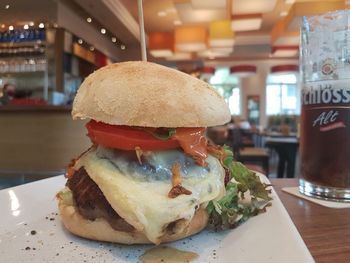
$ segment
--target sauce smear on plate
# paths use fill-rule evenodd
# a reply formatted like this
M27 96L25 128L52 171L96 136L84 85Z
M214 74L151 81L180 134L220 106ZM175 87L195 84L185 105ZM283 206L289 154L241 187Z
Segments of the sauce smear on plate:
M177 263L190 262L198 258L198 254L189 251L185 251L170 247L166 246L158 246L148 250L142 255L140 257L141 262L146 263Z

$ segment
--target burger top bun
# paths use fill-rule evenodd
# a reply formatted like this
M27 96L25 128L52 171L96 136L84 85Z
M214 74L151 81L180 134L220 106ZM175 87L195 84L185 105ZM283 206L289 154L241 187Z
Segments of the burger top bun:
M114 125L121 125L151 127L205 127L221 125L229 121L231 116L227 105L221 96L205 82L173 69L153 63L137 61L135 62L125 62L109 65L96 71L86 78L80 87L74 101L72 113L73 119L79 118L83 119L88 118Z

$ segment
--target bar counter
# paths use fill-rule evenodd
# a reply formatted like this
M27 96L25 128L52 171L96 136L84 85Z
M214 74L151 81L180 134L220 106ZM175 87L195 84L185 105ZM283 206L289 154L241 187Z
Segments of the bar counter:
M9 105L11 106L0 106L0 177L22 174L56 174L62 172L71 159L75 157L79 154L91 144L89 140L86 136L85 121L73 121L70 114L71 110L71 106L52 106L48 105L28 106Z
M66 112L70 113L72 107L67 105L68 106L64 106L44 105L7 105L5 106L0 106L0 113L5 112Z

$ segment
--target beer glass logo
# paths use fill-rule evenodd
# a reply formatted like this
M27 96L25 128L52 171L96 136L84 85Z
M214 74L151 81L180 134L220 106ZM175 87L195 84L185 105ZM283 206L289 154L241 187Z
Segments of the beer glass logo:
M335 82L326 82L322 83L305 85L302 91L302 105L309 105L308 109L314 111L312 119L312 127L317 128L322 132L325 132L340 128L346 128L344 120L345 117L343 111L349 107L347 105L350 101L350 89L342 88L338 85L344 85L344 83L339 81Z
M337 120L339 113L339 111L334 110L330 110L328 111L324 111L319 115L317 117L313 122L313 127L319 127L319 128L321 132L325 132L336 129L341 128L345 128L346 126L343 121L339 120Z
M329 59L325 59L322 64L321 70L324 75L329 75L333 74L336 68L336 61L334 59L328 58Z

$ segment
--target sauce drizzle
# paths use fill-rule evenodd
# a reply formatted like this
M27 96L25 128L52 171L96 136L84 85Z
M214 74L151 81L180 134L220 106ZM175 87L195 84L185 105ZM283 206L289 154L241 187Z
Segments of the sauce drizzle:
M177 263L190 262L198 258L198 254L189 251L185 251L174 248L167 246L158 246L148 250L141 256L140 257L141 262L144 263Z
M205 136L205 128L177 128L174 137L179 143L184 152L192 157L196 162L198 164L202 166L206 166L209 164L204 160L208 157L207 148L208 141Z

